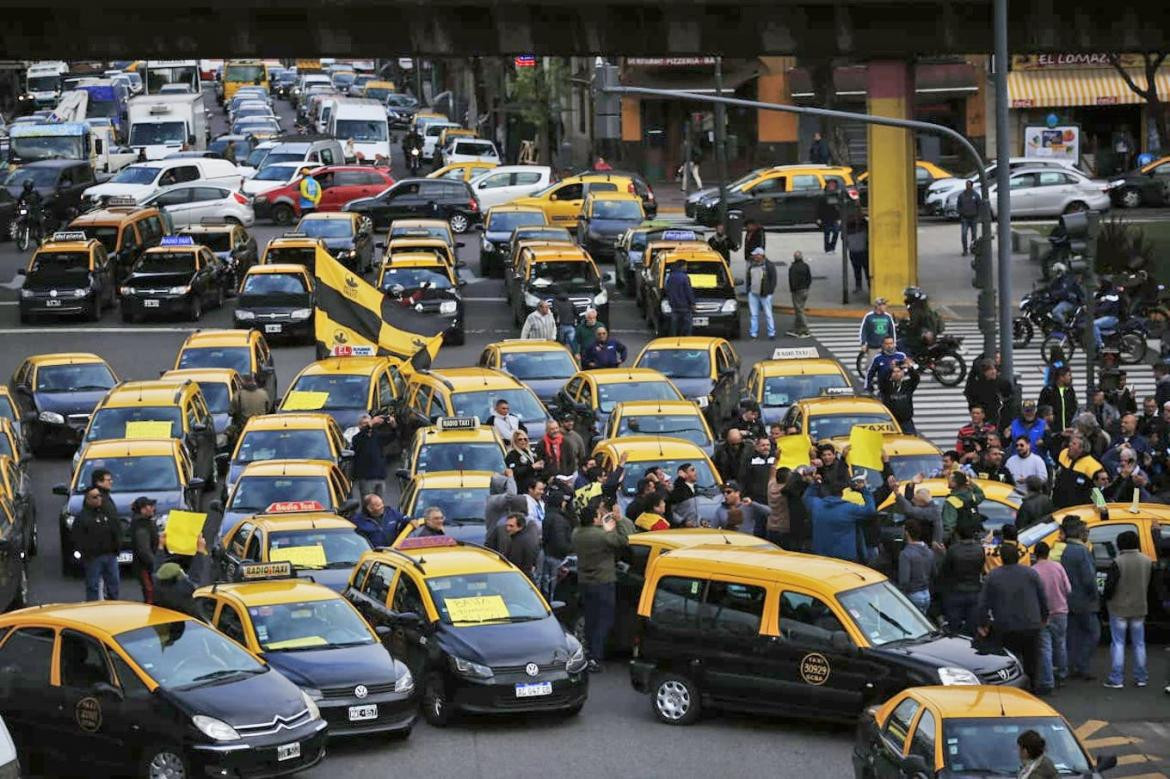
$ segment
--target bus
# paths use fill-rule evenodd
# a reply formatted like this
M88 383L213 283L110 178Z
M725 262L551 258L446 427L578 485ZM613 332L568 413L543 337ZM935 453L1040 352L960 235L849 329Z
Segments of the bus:
M267 92L269 88L268 67L262 60L229 60L225 65L222 79L225 102L231 100L238 89L242 86L262 86Z
M193 94L202 94L202 84L199 61L195 60L147 60L144 69L145 94L157 94L164 85L177 83L189 85Z

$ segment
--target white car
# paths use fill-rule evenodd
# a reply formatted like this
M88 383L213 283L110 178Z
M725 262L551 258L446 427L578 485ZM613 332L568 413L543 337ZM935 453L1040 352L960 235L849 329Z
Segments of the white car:
M8 731L2 718L0 718L0 777L18 779L21 775L21 769L15 744Z
M924 199L924 206L927 212L937 215L944 215L950 218L957 218L957 197L964 190L968 179L979 187L979 178L974 172L965 177L944 178L936 180L928 186ZM1025 167L1038 168L1069 169L1080 172L1072 163L1058 160L1041 160L1023 157L1011 157L1009 161L1009 171ZM996 175L996 164L992 163L985 170L990 183L994 183Z
M142 203L160 190L182 183L200 181L237 190L244 179L236 166L225 160L214 158L175 158L128 165L107 182L87 188L82 194L83 202L89 205L102 205L110 197L133 198L138 203Z
M552 182L552 170L550 166L527 165L511 165L492 168L481 174L471 181L470 185L483 210L506 203L516 198L527 196L547 187Z
M461 125L451 122L436 121L426 124L422 131L423 141L422 157L425 162L429 162L433 161L439 137L443 130L449 128L456 129L461 128Z
M1108 181L1091 179L1072 169L1034 168L1029 167L1012 171L1010 178L1010 194L1011 216L1051 217L1086 210L1105 212L1111 207ZM989 189L990 202L993 218L996 214L996 187L992 185Z
M493 142L488 140L456 137L449 142L442 152L442 157L444 165L468 162L476 162L499 163L499 155Z
M171 187L145 200L143 206L154 207L164 210L170 215L176 227L198 225L206 218L214 218L248 227L253 225L255 218L250 197L233 188L202 182L195 182Z
M247 195L254 196L278 187L284 186L297 178L301 169L307 165L303 161L293 163L276 163L263 167L252 177L244 181L241 189Z

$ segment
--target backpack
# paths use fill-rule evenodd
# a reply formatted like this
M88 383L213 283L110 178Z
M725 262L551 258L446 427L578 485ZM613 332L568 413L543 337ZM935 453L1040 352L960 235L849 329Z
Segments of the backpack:
M981 529L986 519L978 510L975 503L969 499L960 499L952 495L946 499L949 504L956 508L956 519L955 530L962 526L970 526L975 528L977 532ZM955 505L956 500L960 500L960 505Z

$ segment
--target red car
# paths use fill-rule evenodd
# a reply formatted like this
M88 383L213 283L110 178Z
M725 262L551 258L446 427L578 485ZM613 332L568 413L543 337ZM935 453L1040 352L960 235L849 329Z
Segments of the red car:
M388 168L352 165L334 165L316 168L310 175L321 185L322 195L316 210L323 212L339 211L348 202L355 199L373 197L395 184ZM288 225L300 218L300 177L287 184L254 196L253 206L256 217L260 219L269 218L279 225Z

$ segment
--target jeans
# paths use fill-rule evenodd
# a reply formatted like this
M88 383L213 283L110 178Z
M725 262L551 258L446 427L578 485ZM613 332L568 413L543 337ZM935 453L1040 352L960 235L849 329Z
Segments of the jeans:
M930 591L927 589L914 592L905 593L907 597L925 616L930 608L931 598Z
M598 662L603 660L607 636L614 622L616 591L615 583L606 584L579 584L584 607L586 648L589 658Z
M974 250L974 241L976 234L976 226L977 222L975 217L961 217L960 220L962 250L964 254L968 252L968 249Z
M1098 612L1085 612L1073 613L1068 614L1068 625L1066 641L1070 675L1077 675L1088 674L1090 670L1092 654L1100 638L1100 625Z
M1111 634L1111 671L1108 678L1109 684L1124 684L1126 634L1129 633L1134 656L1133 682L1140 684L1148 683L1147 656L1144 633L1145 617L1133 618L1111 617L1109 621Z
M949 630L954 633L970 636L974 636L976 627L974 619L974 612L977 605L979 593L956 592L944 595L942 608Z
M672 311L670 315L670 335L675 336L691 336L693 329L693 316L691 312L676 311Z
M563 324L558 326L558 341L567 346L572 350L575 348L575 327L572 325L565 325Z
M867 286L870 282L868 251L850 251L849 256L854 278L855 288L858 292L862 289L863 277Z
M357 491L357 500L363 500L366 495L375 494L381 497L385 497L385 481L378 479L357 479L355 482L355 487Z
M1100 349L1103 345L1102 330L1114 331L1118 327L1119 319L1115 316L1104 316L1094 319L1094 332L1097 348Z
M805 312L809 292L808 288L803 290L793 290L791 294L794 311L794 323L793 327L796 332L804 334L809 332L808 324ZM769 320L771 317L771 307L770 304L766 310Z
M822 225L824 244L824 252L830 252L835 251L840 232L840 220L826 223Z
M1050 614L1048 623L1040 634L1040 657L1035 685L1038 689L1049 690L1055 687L1056 683L1065 679L1068 673L1066 644L1067 622L1068 616L1066 612L1059 614Z
M150 571L144 569L137 571L137 577L143 593L143 602L149 604L153 604L154 600L154 588L153 577Z
M750 316L749 331L750 337L757 337L759 325L759 316L762 310L766 323L768 337L775 337L775 326L771 295L759 295L749 291L748 296Z
M106 554L93 558L88 558L83 560L85 579L86 601L96 601L102 598L99 593L99 581L105 584L104 598L108 600L119 600L119 572L116 554Z
M1040 636L1044 629L1036 630L1002 631L1000 635L1004 648L1016 655L1020 662L1034 689L1038 687L1037 678L1037 672L1040 644Z
M539 587L548 600L553 600L554 594L558 579L559 570L563 562L563 558L557 558L546 554L544 558L540 573L541 573Z
M1075 312L1076 308L1075 304L1069 301L1061 301L1055 305L1051 311L1052 318L1063 326L1068 325L1068 317Z

